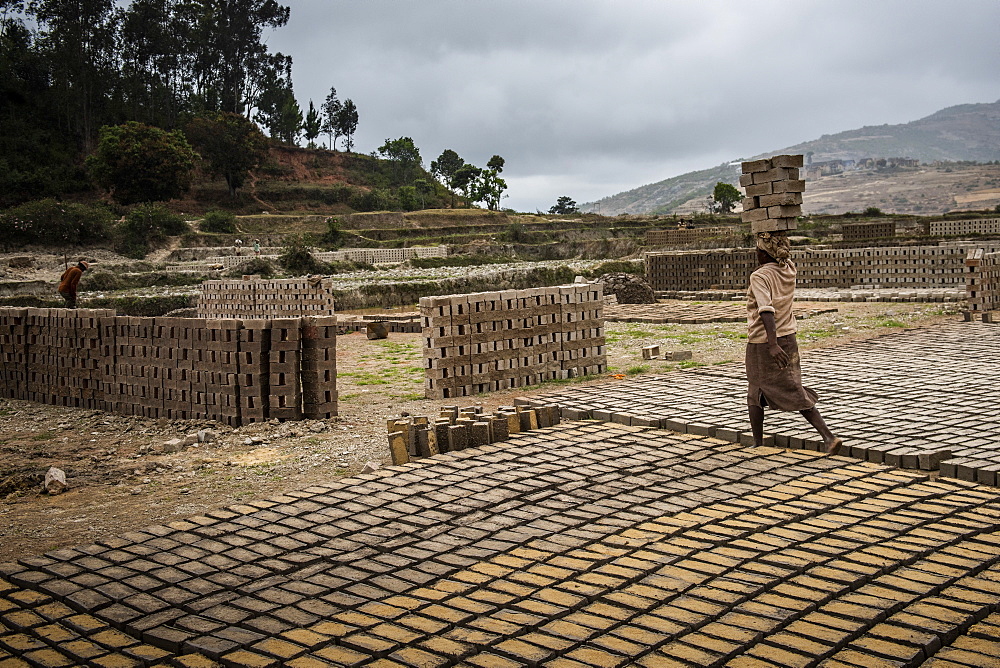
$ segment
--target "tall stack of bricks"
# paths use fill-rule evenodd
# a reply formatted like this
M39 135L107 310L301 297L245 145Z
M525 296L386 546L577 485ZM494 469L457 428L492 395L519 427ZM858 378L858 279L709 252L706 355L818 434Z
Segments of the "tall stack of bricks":
M336 415L335 360L336 319L328 316L304 323L302 318L267 320L117 317L112 310L0 309L0 396L62 406L101 409L127 415L175 419L213 419L232 426L275 418L328 417ZM303 332L317 331L306 345Z
M337 317L310 317L303 319L301 354L301 366L302 408L304 417L312 419L324 419L337 415L336 364L336 351Z
M535 384L541 381L603 372L606 362L604 346L601 287L592 285L572 285L544 288L422 298L420 303L426 367L426 394L428 398L451 398Z
M306 316L333 315L335 308L331 278L266 279L249 278L242 280L229 280L207 281L202 283L197 308L197 316L207 318L238 318L242 319L261 318L292 318Z
M796 218L801 215L802 194L805 189L805 181L799 178L799 168L803 166L803 155L779 155L771 158L742 163L742 173L739 183L745 190L746 197L743 201L742 222L751 224L751 232L756 233L789 230L796 230Z
M966 283L968 307L970 311L992 322L994 316L989 312L1000 309L1000 253L996 252L992 253L984 252L984 249L978 248L969 250L966 260Z

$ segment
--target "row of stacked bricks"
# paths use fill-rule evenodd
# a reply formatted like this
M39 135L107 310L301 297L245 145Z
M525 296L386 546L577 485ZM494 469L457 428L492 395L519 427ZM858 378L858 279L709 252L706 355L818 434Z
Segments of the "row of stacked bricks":
M428 417L412 416L387 421L390 455L394 465L407 464L410 460L506 441L513 434L559 424L561 415L559 407L554 405L530 406L500 406L494 414L484 414L481 406L468 407L446 406L441 408L438 418L432 422Z
M1000 252L988 253L980 248L969 250L966 260L966 287L968 308L972 315L986 322L996 322L996 315L992 312L1000 308Z
M107 315L113 315L113 311L93 309L68 310L62 309L29 308L25 309L4 309L2 324L5 396L60 406L95 409L105 408L101 392L101 373L100 320Z
M246 278L241 280L205 281L201 286L197 309L198 316L208 318L232 318L236 319L283 318L330 315L334 313L334 299L330 279L273 279Z
M28 360L27 337L25 325L28 309L0 308L0 397L12 399L27 400L27 366Z
M302 318L301 367L302 416L312 419L325 419L337 415L336 358L337 318L332 316Z
M756 233L796 229L796 218L801 215L802 194L805 189L805 181L799 178L799 168L803 166L803 155L779 155L771 158L752 161L742 163L742 174L738 183L745 189L746 197L743 201L742 222L751 224L751 232Z
M757 265L754 251L747 249L722 249L707 251L670 251L645 253L644 258L647 280L655 291L683 290L688 291L720 290L745 290L749 275Z
M806 288L848 287L917 288L939 288L962 285L965 281L965 266L966 252L960 247L911 246L843 249L797 250L791 254L796 264L798 286ZM745 290L749 275L757 265L754 251L747 249L720 249L709 251L694 251L652 252L645 255L647 279L655 291L686 290Z
M422 298L420 303L426 372L426 397L431 398L451 398L536 384L542 381L603 372L606 363L602 308L603 296L600 286L582 284L555 287Z
M254 284L256 317L288 318L293 317L326 315L334 313L334 303L329 280L317 278L298 278L294 279L249 279L243 282Z
M219 318L248 319L258 317L256 309L257 300L256 295L256 283L251 280L218 280L214 281L206 281L201 284L197 308L197 316L203 318Z
M173 419L213 419L234 426L240 425L239 389L239 334L242 322L236 320L207 321L199 319L161 317L157 318L119 316L102 319L102 338L104 374L103 388L108 410L121 414Z

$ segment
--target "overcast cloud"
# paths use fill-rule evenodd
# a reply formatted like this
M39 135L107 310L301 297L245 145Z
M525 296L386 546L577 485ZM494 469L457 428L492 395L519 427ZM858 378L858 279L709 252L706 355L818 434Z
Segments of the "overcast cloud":
M447 147L481 167L495 154L505 157L509 198L501 205L523 211L546 210L563 194L582 203L676 175L866 125L906 123L952 105L1000 100L1000 1L842 0L835 2L649 0L285 0L291 8L290 24L268 35L270 49L292 55L295 92L304 109L311 98L318 107L334 85L341 100L351 98L360 110L355 150L369 153L389 138L412 136L427 166Z

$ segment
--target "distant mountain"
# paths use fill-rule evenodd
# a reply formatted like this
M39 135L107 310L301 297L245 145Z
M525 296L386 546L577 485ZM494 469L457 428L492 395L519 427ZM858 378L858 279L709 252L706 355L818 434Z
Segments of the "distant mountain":
M922 119L899 125L868 126L831 135L824 135L818 139L742 159L749 160L786 153L809 155L812 162L897 157L915 158L923 163L938 161L971 161L980 162L1000 160L1000 101L992 103L958 105L944 109ZM727 164L681 175L581 205L581 210L611 215L622 213L671 213L705 209L704 205L718 180L738 185L739 166Z

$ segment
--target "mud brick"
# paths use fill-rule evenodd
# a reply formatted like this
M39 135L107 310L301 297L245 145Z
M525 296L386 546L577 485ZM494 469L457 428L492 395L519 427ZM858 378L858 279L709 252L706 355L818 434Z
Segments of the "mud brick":
M801 207L802 201L802 194L797 192L786 192L761 196L757 198L758 202L757 206L764 207ZM772 215L770 208L768 212L769 217L792 217L787 215ZM799 208L800 213L802 208Z

